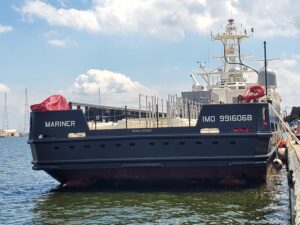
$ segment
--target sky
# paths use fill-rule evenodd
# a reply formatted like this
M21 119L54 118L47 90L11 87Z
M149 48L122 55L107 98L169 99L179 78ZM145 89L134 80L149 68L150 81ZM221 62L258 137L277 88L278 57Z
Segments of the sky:
M250 1L236 0L116 0L0 0L0 116L1 128L4 108L4 92L7 92L9 128L19 129L23 126L25 97L24 92L27 87L29 104L37 104L53 94L60 94L75 102L98 103L98 90L101 89L101 103L105 105L137 106L139 93L158 96L164 98L170 93L178 93L191 90L192 82L190 74L198 71L200 62L205 62L207 70L220 64L214 57L221 55L222 45L211 40L210 34L219 32L227 23L228 18L234 18L236 23L247 29L254 28L254 37L242 43L242 53L253 55L247 64L262 67L254 60L263 58L263 41L267 42L267 58L281 58L270 62L269 67L277 73L278 90L282 98L283 109L299 105L300 85L300 5L291 0L254 0ZM198 80L204 84L199 76Z

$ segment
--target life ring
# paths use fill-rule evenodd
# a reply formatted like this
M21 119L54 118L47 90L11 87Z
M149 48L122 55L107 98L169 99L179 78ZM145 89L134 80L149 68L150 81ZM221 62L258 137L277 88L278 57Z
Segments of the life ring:
M252 101L256 101L263 96L264 96L265 92L264 87L263 87L260 85L252 85L254 86L249 86L243 94L242 96L239 96L239 100L242 100L248 103Z

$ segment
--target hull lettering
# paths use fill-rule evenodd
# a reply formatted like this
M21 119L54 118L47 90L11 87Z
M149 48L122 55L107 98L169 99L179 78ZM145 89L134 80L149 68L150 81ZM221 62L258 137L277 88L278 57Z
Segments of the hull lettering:
M45 121L45 126L46 128L59 127L75 127L75 121Z

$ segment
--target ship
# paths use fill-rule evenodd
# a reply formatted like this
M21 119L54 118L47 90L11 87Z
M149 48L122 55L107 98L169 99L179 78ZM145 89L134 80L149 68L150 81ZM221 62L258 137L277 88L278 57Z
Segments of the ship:
M168 186L179 185L200 185L204 184L237 185L266 182L273 160L276 156L277 144L280 140L280 128L278 124L280 113L280 97L276 90L276 74L265 67L258 71L244 63L240 45L241 41L253 36L253 28L250 33L236 25L233 19L229 19L224 31L211 36L213 40L221 41L223 48L223 55L219 58L223 64L208 72L202 63L198 74L206 81L206 87L200 85L194 74L191 75L194 81L192 90L182 92L180 97L176 95L169 95L165 101L153 96L139 95L139 108L108 106L69 102L61 96L53 96L42 103L31 107L29 143L31 147L33 170L43 170L65 187L100 185L164 185ZM257 75L257 82L247 82L247 73Z

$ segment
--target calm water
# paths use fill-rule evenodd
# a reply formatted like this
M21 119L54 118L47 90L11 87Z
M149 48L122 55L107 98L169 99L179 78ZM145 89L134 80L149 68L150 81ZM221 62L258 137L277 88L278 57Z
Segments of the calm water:
M169 192L165 191L99 191L54 191L59 184L42 171L32 171L31 166L31 155L29 147L26 143L27 138L1 138L0 143L0 224L130 224L281 224L289 224L289 205L287 180L284 171L278 174L274 173L271 180L267 184L258 187L218 189L201 189L203 190Z

